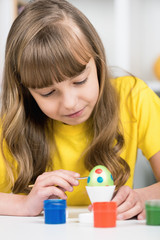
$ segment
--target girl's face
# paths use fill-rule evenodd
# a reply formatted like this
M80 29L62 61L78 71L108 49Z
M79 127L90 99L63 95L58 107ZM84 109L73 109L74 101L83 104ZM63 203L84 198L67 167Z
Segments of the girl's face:
M35 89L29 88L31 94L44 114L48 116L49 118L60 121L66 124L71 125L76 125L81 123L87 120L90 116L97 101L99 93L99 86L97 72L95 62L93 58L91 58L84 71L78 76L70 79L66 79L65 81L58 83L53 83L53 85L45 88L39 88Z

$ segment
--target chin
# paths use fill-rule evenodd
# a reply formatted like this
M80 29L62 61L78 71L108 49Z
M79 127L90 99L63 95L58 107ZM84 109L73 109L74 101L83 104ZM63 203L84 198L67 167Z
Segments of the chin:
M86 121L88 119L78 119L74 120L65 122L66 124L76 126L74 125L78 125Z

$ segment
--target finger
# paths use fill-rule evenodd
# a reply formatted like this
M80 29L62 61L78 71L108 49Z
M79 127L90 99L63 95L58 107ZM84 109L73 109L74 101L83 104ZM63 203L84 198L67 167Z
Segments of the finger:
M118 214L121 213L125 212L132 208L136 205L137 199L132 195L134 194L130 194L121 205L118 206L117 211Z
M81 176L80 175L80 174L74 171L66 170L62 169L59 169L57 170L45 172L41 175L45 175L52 174L58 172L63 172L65 174L70 175L76 178Z
M63 171L56 171L54 172L54 176L58 176L62 178L73 186L75 186L79 185L79 181L74 177L73 176L72 174L67 174L68 170L66 173L66 170L61 170Z
M42 199L47 199L51 196L56 196L56 198L67 199L67 197L64 191L61 190L61 189L54 186L48 186L50 187L45 187L47 188L40 189L36 192L37 196L38 196Z
M92 205L89 205L88 208L89 211L92 211Z
M80 177L80 174L76 172L62 169L61 169L57 171L60 171L65 174L69 175L75 178L76 178Z
M138 213L137 219L140 220L144 220L146 216L145 211L144 209L139 215Z
M65 182L66 182L67 185L65 186L69 185L67 186L71 185L69 186L75 186L79 185L79 181L77 180L73 177L64 173L64 172L59 171L55 171L53 172L52 172L48 174L44 174L38 177L35 184L38 185L36 184L43 186L48 185L46 184L53 185L57 185L61 187L63 187L67 190L69 189L65 187L63 186L65 185L60 185ZM60 183L60 179L62 180Z
M135 216L137 216L137 215L140 211L141 209L139 204L136 204L136 205L128 210L117 215L117 220L123 220L131 218Z
M58 199L60 198L55 195L52 195L48 198L51 199ZM65 191L66 190L60 187L57 188L61 189L64 193Z
M65 192L65 189L61 187L57 187L60 189L64 192Z
M80 177L80 174L76 172L62 169L58 169L60 170L56 170L48 172L44 172L43 175L49 175L62 173L62 174L70 176L74 178L76 178Z
M54 195L52 195L47 199L58 199L60 198Z
M80 177L80 174L75 172L61 169L57 170L49 172L45 172L39 176L38 176L36 181L43 181L48 175L48 177L53 175L57 175L63 177L65 180L68 176L68 180L71 179L74 181L76 177L77 178Z
M55 178L56 177L59 177L66 181L67 182L72 186L78 186L79 185L79 181L72 176L70 175L65 174L62 172L58 172L54 173Z
M130 193L131 189L127 186L122 186L118 191L114 197L113 197L112 201L113 201L117 203L117 207L121 205L122 203L126 201L127 198Z
M61 177L54 175L50 176L48 176L42 181L37 182L34 186L34 189L37 188L39 189L50 186L57 186L62 188L66 190L64 191L69 191L69 192L73 191L73 188L71 184L66 181L66 180Z

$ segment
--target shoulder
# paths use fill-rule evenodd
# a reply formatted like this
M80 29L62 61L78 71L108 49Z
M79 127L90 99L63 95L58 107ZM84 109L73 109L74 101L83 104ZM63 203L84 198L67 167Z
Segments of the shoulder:
M125 76L123 77L119 77L111 80L112 85L114 86L119 96L120 101L132 101L137 102L137 104L141 104L140 103L145 101L147 104L147 102L159 104L157 105L160 106L160 99L154 91L150 89L148 85L142 80L138 78L131 76Z
M122 76L124 77L120 77L113 79L111 79L111 83L112 83L116 90L120 95L123 94L123 95L127 95L132 92L132 94L134 94L138 93L143 90L149 89L149 88L146 83L142 80L138 78L131 76Z
M157 119L159 119L158 121L160 121L160 98L158 96L153 90L151 90L145 82L138 78L130 76L126 76L128 77L121 77L114 79L111 80L117 92L119 98L121 117L124 118L124 115L129 117L129 119L131 115L135 121L135 118L138 122L143 115L147 120L151 115L155 115Z

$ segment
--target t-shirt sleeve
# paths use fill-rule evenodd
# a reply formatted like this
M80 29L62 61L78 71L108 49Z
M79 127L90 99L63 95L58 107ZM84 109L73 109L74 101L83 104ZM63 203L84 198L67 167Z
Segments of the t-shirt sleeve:
M138 141L138 148L140 148L147 159L151 158L154 154L160 151L160 99L146 84L145 87L138 92L137 97L136 111L137 113Z

